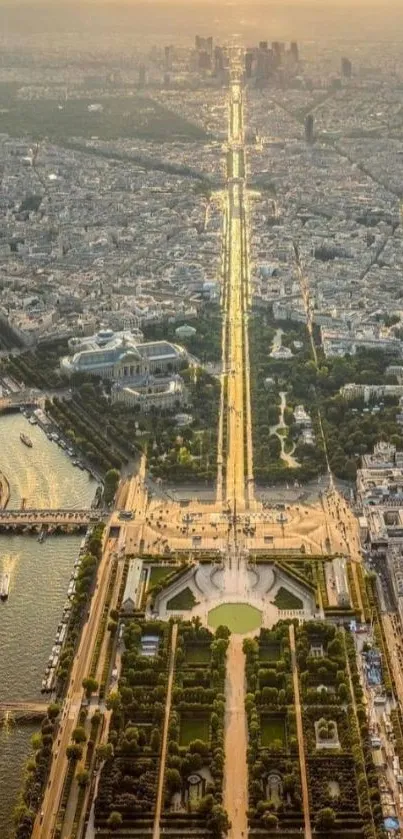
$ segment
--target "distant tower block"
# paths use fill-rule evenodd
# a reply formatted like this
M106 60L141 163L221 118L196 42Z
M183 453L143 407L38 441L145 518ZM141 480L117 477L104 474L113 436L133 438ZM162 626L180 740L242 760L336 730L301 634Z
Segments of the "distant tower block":
M195 47L196 51L204 51L208 53L211 60L213 56L213 36L204 37L197 35L195 37Z
M292 57L296 64L299 60L299 51L297 42L291 42L290 47L290 52Z
M341 61L341 69L342 77L345 78L350 79L352 75L352 64L350 60L346 57L343 57Z
M214 50L214 70L216 75L220 75L224 69L224 59L222 47L216 46Z
M312 114L308 114L305 120L305 139L308 144L312 144L314 140L314 118Z
M274 60L275 67L278 67L282 62L282 58L284 54L285 46L283 42L272 42L272 49Z
M210 70L211 68L211 58L208 52L206 51L201 51L199 54L199 69L204 70Z
M146 69L144 64L139 65L139 87L143 88L145 86L146 82Z
M253 52L251 51L247 51L245 55L245 74L247 79L250 79L252 77L253 59Z
M166 71L168 71L172 69L173 54L173 49L172 45L167 45L166 47L165 45L164 56L164 66Z
M260 84L265 84L269 78L271 65L271 54L267 47L267 42L261 42L263 45L263 49L260 45L257 56L257 60L256 73L257 79Z

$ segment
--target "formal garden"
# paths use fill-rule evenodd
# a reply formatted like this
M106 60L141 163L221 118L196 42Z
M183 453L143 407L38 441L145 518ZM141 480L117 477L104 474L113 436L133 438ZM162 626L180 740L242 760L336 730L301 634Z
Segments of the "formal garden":
M207 836L221 838L229 821L223 807L225 684L225 665L229 634L227 627L220 626L214 635L195 619L191 622L180 623L177 643L175 675L169 727L168 754L166 764L164 790L164 810L162 825L173 836L176 829L181 837L186 830L189 836Z
M153 822L157 790L158 771L165 712L168 661L170 645L171 625L158 622L139 621L126 624L124 632L124 652L122 656L122 670L118 689L108 697L108 706L113 709L109 738L112 749L106 759L102 770L95 812L95 825L100 828L106 828L117 820L125 827L143 827L145 832ZM145 637L153 639L153 654L145 654L142 642Z
M246 691L245 705L247 714L249 743L248 753L249 781L249 836L253 837L285 831L291 836L299 836L303 823L301 796L301 785L295 712L288 622L280 622L272 629L261 629L258 638L244 640L244 650L246 658Z
M379 839L382 835L382 815L377 773L373 762L367 718L357 666L353 639L348 632L329 622L311 621L299 625L295 620L296 660L299 683L310 818L315 834L322 839L329 835L348 836L352 839ZM301 780L289 637L289 621L281 621L270 630L262 629L258 638L245 640L247 694L245 699L249 739L248 757L249 775L249 836L253 838L283 832L294 839L303 827ZM401 731L400 720L396 720L396 730Z
M353 618L369 622L371 618L371 611L367 591L367 583L361 566L357 564L353 571L352 564L348 562L346 567L350 599L350 605L341 606L330 603L326 574L326 564L334 560L334 555L309 555L309 559L302 551L299 556L294 554L286 555L274 554L251 554L251 560L258 569L260 565L270 564L283 571L297 583L310 591L315 600L315 606L317 610L323 609L326 617L332 619ZM274 600L279 609L302 609L301 599L284 585L278 591Z
M184 557L181 562L160 567L152 566L147 582L147 586L145 592L143 600L143 606L147 605L153 611L157 598L161 593L177 582L188 573L189 565L188 561Z
M229 633L225 627L220 627L215 636L195 621L180 623L178 631L164 779L161 828L169 827L170 835L175 839L175 830L182 837L184 829L197 838L222 839L229 824L223 803L225 684L225 665ZM95 811L95 826L103 830L119 828L134 830L136 835L149 835L154 821L165 714L165 706L172 623L148 622L141 619L126 624L124 632L124 651L122 659L122 672L118 688L110 694L107 703L112 712L109 740L109 751L105 754ZM150 656L150 638L154 652Z
M372 839L381 834L381 822L380 795L370 745L366 711L363 703L363 695L357 669L354 642L347 632L328 622L307 622L296 629L296 647L301 699L304 739L311 821L323 836L332 829L342 835Z

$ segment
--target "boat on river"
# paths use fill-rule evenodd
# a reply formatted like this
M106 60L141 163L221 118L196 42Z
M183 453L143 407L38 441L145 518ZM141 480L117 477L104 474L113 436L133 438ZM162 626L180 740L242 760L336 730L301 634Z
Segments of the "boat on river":
M0 599L5 601L8 597L9 593L10 578L8 573L4 573L0 575Z
M22 432L20 434L20 439L23 444L30 448L34 447L33 446L32 440L28 437L29 436Z

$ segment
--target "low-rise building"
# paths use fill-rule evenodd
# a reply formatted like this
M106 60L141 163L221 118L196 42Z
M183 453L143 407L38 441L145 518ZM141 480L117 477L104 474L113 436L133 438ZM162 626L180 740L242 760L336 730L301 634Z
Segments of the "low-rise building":
M137 384L132 384L119 382L114 384L112 388L111 395L112 403L120 402L124 404L128 407L133 407L139 405L142 411L148 412L153 408L161 410L176 410L181 407L186 407L189 402L188 393L183 381L180 376L175 375L170 378L156 379L153 377L145 377L145 379Z
M175 334L179 340L180 339L187 338L195 336L197 332L196 328L192 326L187 324L183 324L175 329Z
M351 604L350 597L347 574L347 568L346 559L343 557L336 557L332 562L333 572L335 584L335 591L337 599L337 603L340 608L349 608Z
M138 608L141 591L142 570L143 564L142 560L138 558L130 560L130 561L126 584L122 600L121 611L125 614L131 614Z
M340 395L348 401L356 399L363 398L367 404L371 399L381 397L399 397L403 396L403 384L390 385L392 384L374 385L349 383L340 388Z

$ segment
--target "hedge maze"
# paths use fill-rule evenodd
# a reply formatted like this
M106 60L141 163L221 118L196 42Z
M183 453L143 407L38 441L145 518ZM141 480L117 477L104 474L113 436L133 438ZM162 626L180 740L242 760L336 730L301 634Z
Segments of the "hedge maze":
M244 639L244 650L246 657L246 695L245 702L248 724L249 745L248 752L249 780L249 837L255 837L285 830L290 837L300 837L303 824L300 776L292 678L288 622L281 622L271 630L262 629L257 639Z
M124 633L125 649L122 660L122 671L118 690L110 696L109 703L113 710L109 739L112 749L103 766L95 810L95 823L97 828L105 828L114 823L116 813L120 814L121 822L125 828L138 828L145 837L153 822L157 790L158 770L165 709L168 659L170 644L171 625L160 622L147 623L140 621L127 624ZM148 639L152 639L151 655Z
M170 715L168 753L165 771L163 829L169 829L169 835L188 836L194 837L221 836L221 829L226 826L226 814L222 807L223 793L225 699L225 668L229 631L224 627L219 627L214 635L194 621L181 623L178 634L174 688Z

